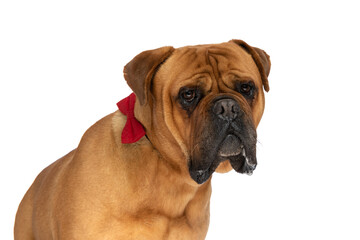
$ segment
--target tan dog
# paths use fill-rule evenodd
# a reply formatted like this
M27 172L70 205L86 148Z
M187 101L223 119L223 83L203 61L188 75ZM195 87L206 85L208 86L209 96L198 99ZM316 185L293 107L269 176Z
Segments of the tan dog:
M175 49L171 47L165 47L141 53L124 67L125 79L136 95L135 116L147 132L137 143L125 144L121 142L121 136L127 117L118 111L106 116L87 130L77 148L42 171L24 197L19 207L15 224L15 240L84 239L187 239L204 239L209 225L209 204L211 192L210 178L213 171L226 172L234 168L237 172L251 174L256 166L256 129L264 110L264 90L269 91L267 77L270 70L270 63L268 55L260 49L251 47L239 39L220 44L192 46Z

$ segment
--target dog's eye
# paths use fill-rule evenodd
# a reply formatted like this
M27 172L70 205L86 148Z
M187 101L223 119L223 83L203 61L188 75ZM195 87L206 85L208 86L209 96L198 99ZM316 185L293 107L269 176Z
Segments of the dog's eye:
M196 88L184 87L180 89L178 96L178 100L182 108L188 112L189 116L196 107L200 100L202 96L200 89L198 88Z
M252 89L252 87L248 84L242 84L240 88L241 93L247 94L251 94L250 93Z
M255 88L255 87L253 82L245 82L241 83L238 83L237 86L237 91L246 97L251 98L254 96Z
M196 93L195 90L191 89L186 89L188 90L184 90L181 94L182 99L188 102L192 102L195 98L196 97Z

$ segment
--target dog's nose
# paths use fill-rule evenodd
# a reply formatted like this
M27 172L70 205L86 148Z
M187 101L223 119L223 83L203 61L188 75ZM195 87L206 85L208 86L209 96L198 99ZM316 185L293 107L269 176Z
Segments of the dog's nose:
M221 99L216 101L213 107L213 112L220 118L225 120L232 121L239 115L240 111L240 107L236 101L232 99L228 98L224 98L226 99Z

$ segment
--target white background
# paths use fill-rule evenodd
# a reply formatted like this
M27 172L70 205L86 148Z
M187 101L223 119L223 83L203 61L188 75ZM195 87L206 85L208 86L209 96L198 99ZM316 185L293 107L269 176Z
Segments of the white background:
M264 49L271 56L272 67L269 79L271 91L266 95L266 110L258 130L258 168L251 177L234 173L214 175L211 208L211 222L207 239L287 240L308 239L360 239L360 159L359 152L360 118L359 109L360 65L359 8L355 1L183 1L78 1L32 1L2 0L0 4L0 162L0 239L12 239L12 229L17 206L33 180L42 169L77 146L84 131L97 120L116 110L116 102L131 93L122 76L122 67L141 51L168 45L176 47L187 45L224 42L234 38L242 39L254 46Z

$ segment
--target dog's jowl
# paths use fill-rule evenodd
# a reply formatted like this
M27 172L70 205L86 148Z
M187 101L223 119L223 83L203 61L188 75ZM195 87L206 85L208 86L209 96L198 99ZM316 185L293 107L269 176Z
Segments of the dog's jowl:
M269 56L262 50L251 46L240 40L232 40L226 43L181 47L183 48L164 47L140 53L124 67L124 76L133 93L118 103L118 110L98 121L85 132L77 148L44 169L38 176L24 197L17 212L15 226L15 240L84 239L164 239L174 240L205 239L209 223L209 206L211 191L211 177L213 172L227 172L233 169L238 172L251 175L257 166L256 151L257 134L256 130L264 110L264 92L269 90L268 77L270 69Z

